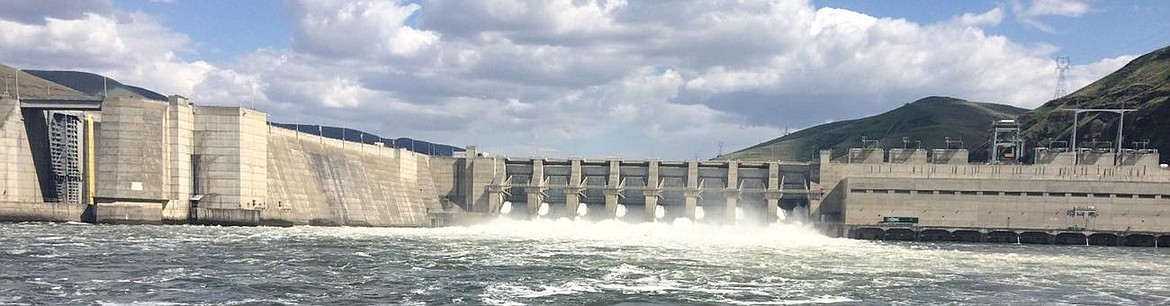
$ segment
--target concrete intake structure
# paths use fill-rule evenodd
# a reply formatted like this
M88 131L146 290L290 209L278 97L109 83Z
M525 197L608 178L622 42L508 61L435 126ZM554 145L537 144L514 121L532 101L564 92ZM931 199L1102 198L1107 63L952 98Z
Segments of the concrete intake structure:
M1170 238L1170 171L1159 168L1157 151L1122 151L1115 160L1113 152L1081 152L1080 164L1074 163L1073 152L1037 150L1037 164L994 164L885 162L869 160L865 163L851 163L832 160L829 151L822 151L818 165L817 190L825 192L822 201L812 207L823 228L835 235L867 239L1025 242L1040 243L1128 245L1153 245L1164 238ZM945 160L958 154L943 152Z

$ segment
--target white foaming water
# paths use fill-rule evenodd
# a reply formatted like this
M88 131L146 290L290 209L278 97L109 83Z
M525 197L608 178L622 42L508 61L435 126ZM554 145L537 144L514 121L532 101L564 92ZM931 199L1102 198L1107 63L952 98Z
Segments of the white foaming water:
M701 220L705 218L705 211L703 207L702 206L699 206L695 207L695 220Z
M421 235L458 238L494 239L575 240L599 242L616 245L648 245L685 248L700 245L804 246L845 245L860 245L862 241L827 237L806 226L783 224L760 226L747 225L725 226L693 222L685 218L677 218L671 223L630 223L614 220L591 221L585 220L571 220L567 218L551 219L517 220L504 218L477 225L426 229L402 229L397 232L409 231ZM353 229L359 231L378 231L378 229Z
M666 213L666 211L665 207L661 205L657 205L655 208L655 221L659 220L665 217Z
M180 305L184 305L180 303L162 302L137 302L139 301L131 302L110 302L98 300L96 303L103 306L109 305L110 306L157 306Z
M1158 304L1170 300L1170 255L1160 249L1030 245L875 242L827 238L806 227L794 225L748 226L719 226L683 219L662 223L591 222L569 218L518 221L506 217L487 224L444 228L374 228L297 226L292 228L172 226L66 226L54 224L0 224L0 242L10 250L0 253L0 271L7 272L0 285L11 293L36 292L33 300L0 296L0 303L65 304L76 302L68 290L84 292L88 300L122 304L159 299L155 291L165 287L169 301L181 304L281 303L286 304L326 304L343 297L355 304L371 304L393 298L405 304L615 304L632 301L659 304L777 305L831 303L887 304ZM66 254L70 261L100 255L112 262L138 262L134 265L102 266L112 273L93 274L93 267L78 261L78 270L62 264L61 259L35 256L45 254ZM264 291L207 285L209 279L235 283L252 283L274 289ZM334 288L320 295L300 294L323 288ZM365 296L369 292L391 292L395 295ZM221 261L229 264L190 264Z
M787 218L787 211L783 209L777 209L776 216L778 221L785 221Z
M628 213L627 209L625 205L619 204L616 209L615 216L621 218L619 217L623 217ZM579 215L583 216L585 215L580 213L581 209L580 208L578 209ZM582 206L584 205L583 203Z
M738 207L736 207L735 210L735 219L738 220L744 220L745 218L745 214L742 208Z
M807 206L795 206L792 211L792 216L795 217L795 221L800 222L806 221L809 213Z
M508 201L507 201L502 204L502 205L500 209L500 214L502 215L506 215L511 213L512 209L512 202Z
M538 207L537 211L537 215L540 216L545 216L548 214L549 210L549 204L545 202L542 202Z

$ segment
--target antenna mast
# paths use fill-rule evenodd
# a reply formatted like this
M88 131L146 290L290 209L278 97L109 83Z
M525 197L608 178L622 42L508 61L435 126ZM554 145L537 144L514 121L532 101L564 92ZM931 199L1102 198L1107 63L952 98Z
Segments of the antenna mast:
M1054 99L1060 98L1066 95L1068 90L1067 78L1067 74L1070 69L1070 58L1065 56L1055 58L1056 67L1055 68L1057 76L1057 81L1054 95Z

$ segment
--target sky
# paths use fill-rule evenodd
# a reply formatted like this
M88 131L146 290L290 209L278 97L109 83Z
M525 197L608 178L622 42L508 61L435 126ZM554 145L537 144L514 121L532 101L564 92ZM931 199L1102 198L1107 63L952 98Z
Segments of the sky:
M269 113L270 121L345 126L389 137L409 137L460 146L473 145L497 155L590 158L707 159L814 125L877 114L928 96L946 96L1032 108L1054 98L1057 80L1054 58L1067 56L1072 64L1066 78L1069 88L1079 88L1112 72L1138 56L1170 44L1170 1L1008 0L990 1L746 0L500 0L496 1L166 0L4 0L0 12L0 63L20 68L89 71L168 95L180 94L201 105L242 105Z

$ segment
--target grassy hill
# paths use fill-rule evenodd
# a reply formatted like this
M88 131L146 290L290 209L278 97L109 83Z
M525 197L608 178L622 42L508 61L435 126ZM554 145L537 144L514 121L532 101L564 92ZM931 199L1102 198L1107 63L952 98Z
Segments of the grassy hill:
M943 138L948 137L967 141L965 147L971 150L971 160L985 160L987 156L987 134L992 120L1017 118L1021 123L1028 146L1065 146L1054 141L1068 141L1072 135L1073 113L1062 109L1136 109L1125 115L1123 145L1128 148L1135 147L1134 141L1149 141L1148 146L1162 152L1161 163L1170 163L1170 63L1170 47L1165 47L1137 58L1117 71L1066 96L1050 101L1031 111L1004 105L972 102L947 97L929 97L877 116L819 125L716 158L719 159L809 161L818 150L831 149L837 154L843 154L846 148L861 146L861 136L880 140L882 147L902 147L902 137L920 140L923 148L944 148ZM1086 148L1094 140L1103 142L1102 146L1116 144L1119 116L1112 113L1086 113L1081 115L1077 129L1077 143Z
M0 91L0 95L11 96L15 96L18 90L16 84L19 80L19 92L22 97L34 99L93 99L92 95L88 95L84 93L51 81L41 78L36 75L4 65L0 65L0 79L2 79L4 84Z
M945 138L965 141L965 147L971 150L971 160L986 159L988 132L993 121L1016 118L1028 110L1006 105L974 102L948 97L927 97L882 114L864 118L818 125L738 151L718 157L717 159L808 161L820 150L831 149L837 154L843 154L849 147L861 147L861 136L878 140L882 147L903 147L903 137L909 137L911 147L936 148L945 147Z
M425 154L443 156L451 156L457 152L466 152L463 148L442 144L433 143L425 141L402 137L398 138L385 138L378 135L350 128L307 124L294 124L270 122L272 126L298 131L305 133L336 139L354 142L362 142L368 144L382 143L384 147L407 149L418 153Z
M1132 141L1149 139L1150 147L1160 149L1163 164L1170 160L1170 105L1167 101L1170 97L1170 47L1165 47L1137 58L1115 72L1083 88L1064 97L1050 101L1021 117L1025 130L1025 137L1035 140L1038 145L1047 146L1050 140L1069 140L1072 133L1072 112L1058 110L1071 108L1090 109L1112 109L1127 108L1136 110L1125 115L1124 124L1125 138L1122 142L1125 147L1132 147ZM1077 132L1078 143L1087 147L1092 140L1115 142L1119 115L1109 113L1087 113L1081 115Z
M100 75L86 72L70 71L26 70L24 71L38 77L76 90L91 96L102 96L103 94L113 97L122 97L143 98L160 101L167 101L167 96L140 87L123 84L115 80L106 78Z

